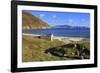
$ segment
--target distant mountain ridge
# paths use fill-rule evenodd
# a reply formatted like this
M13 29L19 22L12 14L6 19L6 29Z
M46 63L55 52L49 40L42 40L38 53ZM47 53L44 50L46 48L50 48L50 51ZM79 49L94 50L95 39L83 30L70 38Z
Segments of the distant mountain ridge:
M72 29L91 29L89 27L81 26L76 26L64 25L57 25L52 28L59 28Z
M24 29L28 29L41 28L46 28L50 26L46 23L42 21L42 20L35 16L27 12L22 11L22 28Z

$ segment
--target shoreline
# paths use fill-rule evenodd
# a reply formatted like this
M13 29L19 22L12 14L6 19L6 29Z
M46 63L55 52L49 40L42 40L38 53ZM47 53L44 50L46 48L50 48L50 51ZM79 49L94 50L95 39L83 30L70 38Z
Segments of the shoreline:
M53 36L52 39L59 39L57 40L62 41L66 43L67 41L67 43L72 41L76 41L74 42L79 41L86 39L90 39L89 38L79 37L71 37L59 36ZM22 35L31 36L36 37L40 36L44 36L47 37L44 35L34 34L22 33Z

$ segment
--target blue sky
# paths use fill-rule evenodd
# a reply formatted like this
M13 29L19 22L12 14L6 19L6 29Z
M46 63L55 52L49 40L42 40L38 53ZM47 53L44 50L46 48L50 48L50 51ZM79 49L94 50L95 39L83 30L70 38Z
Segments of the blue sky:
M59 25L66 25L77 26L81 26L90 27L90 14L88 13L82 13L68 12L52 12L48 11L50 12L46 11L41 11L27 10L22 10L29 13L39 18L43 21L47 23L52 26Z

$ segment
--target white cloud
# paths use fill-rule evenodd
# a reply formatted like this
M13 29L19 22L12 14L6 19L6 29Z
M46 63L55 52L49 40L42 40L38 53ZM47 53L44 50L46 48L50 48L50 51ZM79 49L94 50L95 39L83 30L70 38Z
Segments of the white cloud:
M52 15L53 19L54 18L58 17L56 15Z
M71 23L74 21L71 19L69 19L68 22Z
M44 17L46 15L44 14L40 14L40 17Z
M87 21L85 19L81 19L82 22Z

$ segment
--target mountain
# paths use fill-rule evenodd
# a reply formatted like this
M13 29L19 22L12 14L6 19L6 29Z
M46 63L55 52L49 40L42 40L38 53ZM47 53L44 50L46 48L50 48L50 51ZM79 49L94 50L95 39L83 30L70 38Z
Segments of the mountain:
M65 25L58 25L54 26L54 28L71 28L73 26Z
M66 29L90 29L90 28L83 26L76 26L64 25L57 25L52 28L58 28L59 29L61 28Z
M35 16L29 13L23 11L22 14L22 28L24 29L28 29L41 28L46 28L50 26L46 23L42 21L42 20Z

